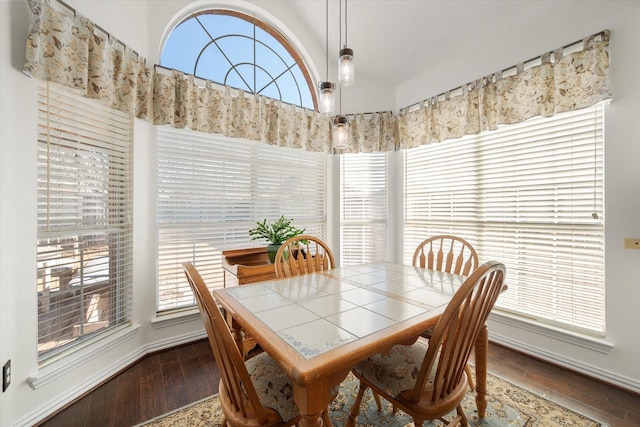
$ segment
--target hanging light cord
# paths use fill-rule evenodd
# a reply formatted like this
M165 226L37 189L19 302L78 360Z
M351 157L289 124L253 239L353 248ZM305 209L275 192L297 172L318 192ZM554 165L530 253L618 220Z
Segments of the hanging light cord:
M339 99L339 115L342 116L342 112L341 108L342 104L342 87L340 84Z
M341 48L342 44L342 0L339 0L339 48ZM342 86L343 85L339 84L339 116L342 116L341 106L342 104ZM345 0L345 5L346 3L347 0Z
M329 71L328 58L329 60L329 49L328 36L329 26L328 22L329 18L329 4L328 0L326 0L326 11L325 22L326 26L325 31L326 29L326 35L325 39L326 43L326 80L324 81L329 81L328 75Z
M345 0L345 47L349 46L348 45L348 0Z
M343 48L342 47L342 2L343 1L339 0L339 49Z

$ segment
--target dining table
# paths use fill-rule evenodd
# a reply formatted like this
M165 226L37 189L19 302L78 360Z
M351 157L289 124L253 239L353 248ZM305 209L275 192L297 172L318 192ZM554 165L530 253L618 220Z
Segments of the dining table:
M332 393L359 361L374 354L384 352L397 344L410 344L416 341L422 332L436 325L441 315L454 294L464 281L464 276L389 262L374 262L342 267L320 272L214 290L214 296L232 319L231 326L237 344L243 354L243 339L245 331L275 360L281 365L293 383L293 398L301 414L300 426L305 427L319 427L323 425L321 416L332 398ZM475 343L476 402L479 416L484 417L486 409L486 379L488 332L486 324Z

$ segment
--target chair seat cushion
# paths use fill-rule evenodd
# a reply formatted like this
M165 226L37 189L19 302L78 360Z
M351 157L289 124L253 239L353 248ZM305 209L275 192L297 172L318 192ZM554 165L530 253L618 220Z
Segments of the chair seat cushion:
M262 405L276 410L281 417L283 422L285 423L298 416L299 412L293 400L293 387L289 378L277 362L274 361L267 353L263 352L249 359L245 363Z
M413 389L425 355L427 350L427 345L417 340L415 343L409 346L401 345L396 345L387 353L374 355L367 358L358 363L354 368L354 372L364 378L377 387L386 394L393 398L397 398L402 391ZM428 383L432 383L432 378L429 378ZM434 365L437 366L437 359Z

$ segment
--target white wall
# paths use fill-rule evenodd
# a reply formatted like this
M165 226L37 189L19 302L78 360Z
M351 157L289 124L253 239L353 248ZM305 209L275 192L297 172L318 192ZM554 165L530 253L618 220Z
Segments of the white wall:
M36 296L34 290L36 279L36 102L37 82L21 73L29 17L25 0L0 0L0 241L0 364L12 359L13 379L10 388L0 395L0 426L31 425L146 353L204 335L198 315L169 322L155 322L155 132L147 122L135 120L134 247L134 326L123 333L117 342L104 348L93 346L81 353L85 358L64 369L54 366L38 371L35 347L37 341ZM572 344L502 322L491 323L493 337L581 370L640 390L640 373L636 365L640 350L640 311L636 307L640 297L640 251L623 250L623 237L640 237L640 142L640 89L638 81L640 30L637 25L640 9L639 2L587 2L572 18L562 6L544 22L546 33L532 38L531 43L518 49L496 49L504 40L486 40L481 45L485 52L454 52L450 58L439 58L438 66L395 89L377 85L365 80L351 90L343 112L395 109L480 77L478 70L496 71L495 60L509 65L606 28L612 31L611 55L614 101L606 110L606 217L607 342L614 345L610 354L587 349L582 341ZM69 4L154 63L158 61L160 43L166 28L184 8L195 7L190 1L126 1L72 0ZM306 49L304 53L320 71L324 68L324 46L315 45L284 1L256 2L267 10L267 17L283 22ZM40 380L35 390L26 382L30 376ZM257 7L244 2L248 9Z

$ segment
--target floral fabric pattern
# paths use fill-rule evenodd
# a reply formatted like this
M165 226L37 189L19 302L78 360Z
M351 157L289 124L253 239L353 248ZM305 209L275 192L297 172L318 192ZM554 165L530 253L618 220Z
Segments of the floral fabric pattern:
M293 387L290 380L280 366L266 353L262 353L249 359L245 364L253 382L258 395L263 406L271 408L277 411L280 415L285 423L299 415L298 409L293 400Z
M389 112L378 112L380 113L360 114L356 114L349 118L351 129L352 140L348 148L344 152L354 153L361 152L371 153L376 152L392 151L397 149L396 144L396 118Z
M330 121L317 113L291 106L284 105L277 101L258 95L250 95L238 90L236 95L227 87L218 90L210 81L200 86L194 76L173 70L170 75L156 73L154 77L153 108L154 112L153 123L157 125L170 125L177 128L185 128L208 133L216 133L232 137L262 141L274 145L306 149L310 151L327 151L329 147L325 142L330 138Z
M418 341L410 346L398 345L394 345L388 353L378 354L371 356L357 364L354 371L365 378L385 392L389 396L396 397L402 392L406 390L411 390L415 387L416 379L419 373L422 363L427 351L427 345ZM432 382L430 377L428 384ZM436 361L433 365L438 365Z
M445 94L445 100L440 100L436 97L421 104L419 109L399 114L399 148L409 148L488 130L496 130L499 125L519 123L535 116L550 117L557 113L584 108L612 97L608 76L609 62L608 49L609 31L602 31L600 41L595 41L593 36L583 40L583 50L563 57L560 49L552 54L555 60L551 63L551 54L542 55L540 65L524 70L524 64L517 64L515 75L503 77L498 73L462 87L462 94L454 97Z
M27 37L26 56L26 63L23 69L25 73L44 81L50 81L70 88L87 89L88 71L89 40L93 31L93 24L88 20L82 17L75 18L58 13L50 7L48 0L28 0L30 11L30 25Z
M125 112L130 112L139 118L148 119L151 86L150 71L146 65L144 59L109 35L103 34L91 21L80 15L71 15L57 12L50 5L49 0L28 0L30 11L30 26L27 38L26 61L23 69L25 73L44 81L50 81L75 90L87 97L103 100L114 109Z
M196 82L196 77L175 71L165 73L148 67L144 59L86 18L78 14L57 12L50 4L50 0L27 0L31 12L26 47L25 73L41 80L53 82L76 90L88 97L103 100L114 109L131 113L156 125L166 125L239 138L262 141L269 144L320 152L338 152L333 146L332 135L332 120L317 112L283 104L279 101L257 95L248 95L239 90L232 94L229 87L218 87L210 81ZM418 109L394 115L388 112L358 114L348 117L351 131L348 148L339 152L381 152L413 147L495 129L500 125L520 122L535 116L551 116L557 113L586 107L611 97L608 75L609 63L608 51L609 31L603 31L596 42L595 36L585 39L582 51L563 56L560 50L542 56L541 64L524 71L523 63L516 66L517 74L504 78L498 73L463 86L460 96L435 97L422 103Z

